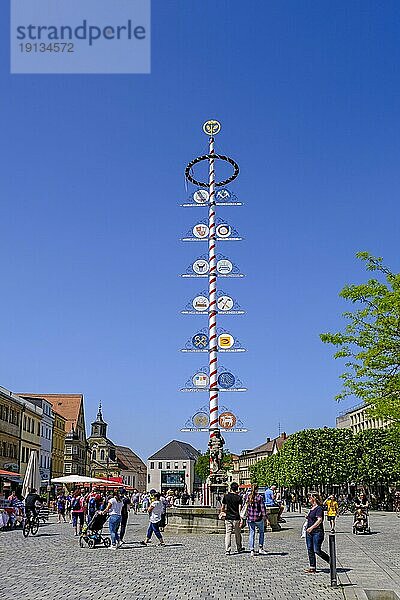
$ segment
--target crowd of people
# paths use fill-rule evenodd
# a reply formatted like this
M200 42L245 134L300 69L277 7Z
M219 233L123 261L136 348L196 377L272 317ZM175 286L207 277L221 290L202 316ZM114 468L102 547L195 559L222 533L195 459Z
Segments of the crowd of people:
M55 504L58 523L65 522L71 523L77 537L86 532L96 514L101 513L107 516L111 540L111 548L118 549L124 542L124 537L128 520L129 510L138 515L139 512L148 513L149 517L149 525L146 537L141 543L146 544L150 543L153 533L158 540L160 545L164 544L162 532L166 525L167 511L168 507L194 503L196 498L184 492L179 494L171 490L162 495L154 489L144 493L139 493L136 489L130 494L123 488L116 489L110 494L102 492L98 487L94 487L90 492L85 492L85 488L77 488L74 492L66 494L62 492L56 497Z
M270 486L261 494L256 483L246 494L240 494L238 484L234 482L230 487L230 491L222 498L219 516L225 523L225 553L230 556L232 549L232 536L235 536L236 549L238 553L245 552L242 534L245 527L249 527L248 547L251 557L266 554L265 545L265 526L268 521L268 508L276 507L279 521L283 522L282 513L285 505L288 513L294 503L292 496L280 495L277 491L276 486ZM324 518L326 513L331 533L335 533L335 527L339 509L339 503L334 494L329 495L324 502L318 492L310 492L305 503L309 507L303 527L302 535L305 539L309 563L309 567L304 572L311 574L316 572L316 556L329 564L331 558L322 548L325 535L324 526ZM368 512L369 504L367 496L363 492L355 500L356 511L354 519L358 514ZM258 553L256 549L256 538L258 534ZM290 506L288 506L288 498L290 498Z
M303 528L302 535L305 539L309 562L306 573L316 573L316 556L329 564L330 557L322 548L324 537L324 518L326 514L331 533L335 533L336 521L340 513L340 507L344 502L353 504L356 509L354 517L353 527L357 525L363 514L367 516L370 505L367 495L363 492L357 496L344 499L331 494L323 501L318 492L311 492L305 499L286 490L281 495L274 484L260 492L256 483L244 493L239 491L239 485L234 481L230 487L230 491L218 498L220 506L219 517L225 524L225 553L230 556L232 549L232 536L235 537L236 549L239 554L246 551L243 544L243 530L248 527L248 549L252 557L265 554L265 527L268 521L269 509L275 507L279 522L285 522L281 515L285 507L288 513L296 509L298 502L308 504L309 508ZM57 513L57 521L72 524L75 536L85 535L96 515L100 514L107 518L111 541L111 548L118 549L124 542L129 510L136 514L142 512L148 514L149 523L145 539L141 542L144 546L150 543L154 534L160 546L164 546L163 531L167 524L167 512L169 507L190 505L202 499L196 495L170 490L162 494L153 489L148 492L141 493L136 489L129 493L122 487L111 492L94 486L90 491L81 486L71 492L61 491L52 503L53 510ZM43 501L35 490L31 490L24 500L19 491L13 491L8 498L8 504L0 527L15 527L23 524L23 519L31 513L36 516ZM400 502L400 492L396 491L395 500ZM258 536L258 552L256 548L256 540Z

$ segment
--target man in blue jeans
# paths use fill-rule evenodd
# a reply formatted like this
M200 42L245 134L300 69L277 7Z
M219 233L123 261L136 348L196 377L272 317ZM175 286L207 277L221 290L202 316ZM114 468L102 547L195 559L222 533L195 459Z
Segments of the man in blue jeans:
M164 541L162 535L160 531L160 523L162 522L162 518L164 506L160 499L161 497L160 493L155 493L154 498L149 507L147 512L149 513L150 519L149 525L146 537L146 540L142 541L141 544L146 545L150 542L153 532L159 541L159 546L165 546Z

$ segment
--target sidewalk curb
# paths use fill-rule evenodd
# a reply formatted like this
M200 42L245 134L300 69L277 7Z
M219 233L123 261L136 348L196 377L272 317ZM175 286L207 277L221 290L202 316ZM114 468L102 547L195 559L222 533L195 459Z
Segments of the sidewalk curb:
M341 572L342 573L337 573L337 577L339 586L342 590L345 600L368 600L364 590L352 583L349 577L345 571ZM341 562L337 559L337 564L341 569L345 569Z

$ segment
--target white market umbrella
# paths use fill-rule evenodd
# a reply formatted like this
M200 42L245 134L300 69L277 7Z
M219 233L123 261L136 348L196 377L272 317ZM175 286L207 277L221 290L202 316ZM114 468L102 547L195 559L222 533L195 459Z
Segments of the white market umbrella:
M109 480L105 480L97 478L90 477L79 475L70 475L66 476L50 479L52 483L61 483L65 484L82 483L96 483L100 484L105 483L110 483ZM115 483L116 487L119 485Z
M26 497L32 488L36 489L38 493L40 489L41 480L40 476L39 467L38 455L37 451L32 451L30 454L29 459L24 478L22 488L22 494L24 498Z

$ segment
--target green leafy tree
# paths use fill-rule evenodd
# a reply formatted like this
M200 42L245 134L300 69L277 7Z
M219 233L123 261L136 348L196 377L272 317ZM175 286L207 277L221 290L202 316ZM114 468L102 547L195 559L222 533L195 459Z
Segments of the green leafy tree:
M392 429L384 429L366 430L356 434L357 453L358 457L357 462L357 475L356 479L358 483L370 484L381 483L394 483L400 479L400 472L399 455L400 443L398 430L394 428Z
M353 479L356 472L356 460L357 454L352 430L323 428L302 430L290 436L278 454L266 458L251 467L252 480L261 485L270 485L274 483L284 487L313 486L328 484L341 484Z
M400 431L394 427L389 429L368 430L355 434L349 429L336 429L328 428L303 430L291 435L278 453L259 461L250 468L252 481L262 485L276 484L285 487L309 487L330 486L334 484L342 485L351 482L368 485L376 483L394 483L400 480Z
M333 357L346 359L346 371L341 375L344 390L335 397L339 400L349 396L355 396L365 402L370 408L371 414L400 424L400 274L394 274L382 264L382 258L376 258L366 252L359 252L356 257L366 262L366 270L375 272L379 278L370 279L365 283L358 285L346 285L340 293L341 297L355 305L354 310L342 314L348 322L343 332L321 334L321 341L335 345L338 350Z
M210 474L210 459L209 450L205 453L200 455L197 460L195 466L195 472L201 481L205 482ZM232 466L232 457L229 451L225 451L223 459L223 470L228 471Z

